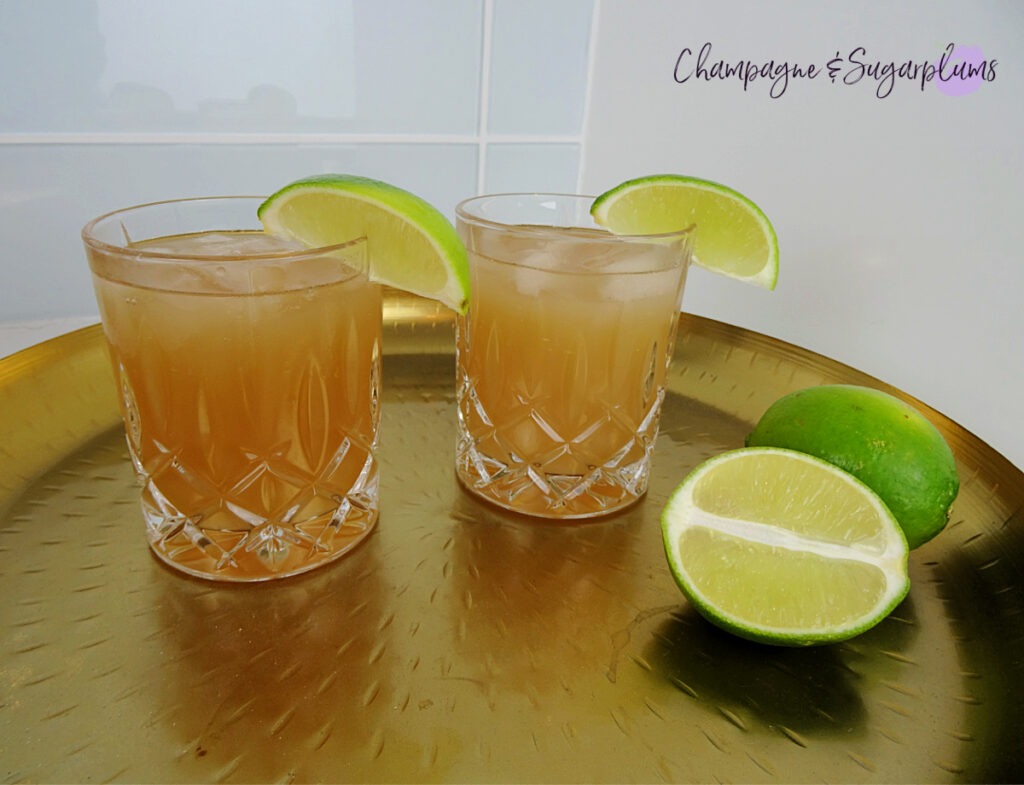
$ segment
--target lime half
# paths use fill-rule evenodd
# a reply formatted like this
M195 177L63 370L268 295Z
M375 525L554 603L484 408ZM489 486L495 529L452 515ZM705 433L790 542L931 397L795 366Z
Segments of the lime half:
M909 591L907 544L897 522L878 496L852 475L816 457L778 448L745 448L726 452L699 464L673 493L662 515L664 546L671 571L684 594L707 620L741 637L772 644L796 646L843 641L867 630L887 616Z
M712 271L771 290L775 288L778 276L778 241L773 226L761 209L747 197L725 185L688 176L665 174L631 179L596 197L590 212L597 223L615 234L657 234L677 231L692 225L696 226L694 253L694 262Z
M266 232L292 238L312 247L339 244L361 237L366 237L369 262L369 276L372 280L436 300L461 313L467 308L469 294L469 277L466 251L453 226L437 209L422 199L402 189L384 182L354 175L324 174L300 179L278 190L259 206L258 215Z

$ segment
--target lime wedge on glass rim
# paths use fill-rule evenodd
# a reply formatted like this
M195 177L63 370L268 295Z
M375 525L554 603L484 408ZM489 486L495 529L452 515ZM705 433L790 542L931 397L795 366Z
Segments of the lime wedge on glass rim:
M265 200L258 209L258 215L267 233L294 239L310 247L335 245L365 236L369 260L368 274L371 280L435 300L460 313L465 313L469 296L469 277L466 251L452 224L433 206L408 191L381 181L353 175L323 174L299 179L281 188Z
M852 475L824 460L791 450L767 447L750 447L723 452L697 466L671 495L662 515L663 543L671 572L686 597L708 621L741 637L775 645L803 646L843 641L868 630L888 615L909 591L908 548L899 524L877 494Z
M616 234L656 234L673 232L695 224L694 262L707 269L770 290L775 288L778 276L778 241L773 226L764 213L753 201L728 186L702 179L680 175L662 174L631 179L603 193L594 200L591 213L596 223Z

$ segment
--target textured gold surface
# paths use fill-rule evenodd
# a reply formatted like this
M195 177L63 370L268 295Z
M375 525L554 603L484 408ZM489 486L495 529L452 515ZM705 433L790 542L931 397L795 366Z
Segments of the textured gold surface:
M1024 478L1018 469L957 425L916 401L954 447L963 484L949 530L911 555L911 594L886 621L848 644L807 650L774 649L734 639L707 625L689 609L666 568L656 519L669 492L698 460L738 445L764 408L787 390L824 382L879 383L838 363L757 334L684 314L647 499L621 514L584 524L555 524L517 518L471 499L454 480L455 403L452 322L434 304L393 297L386 306L381 518L377 532L347 558L307 576L261 586L218 586L172 573L151 556L145 538L98 327L73 333L0 361L0 777L5 781L243 782L322 781L445 782L897 782L1020 781L1024 774L1024 589Z

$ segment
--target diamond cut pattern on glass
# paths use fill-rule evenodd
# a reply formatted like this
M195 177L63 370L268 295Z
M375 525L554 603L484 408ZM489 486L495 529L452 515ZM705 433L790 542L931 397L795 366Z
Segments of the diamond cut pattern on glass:
M504 507L532 510L537 514L563 518L579 517L622 508L646 493L649 474L650 455L657 433L657 423L664 392L658 389L637 427L613 408L605 408L598 416L567 433L554 426L536 403L520 398L521 405L497 419L487 410L477 393L475 382L460 367L457 457L456 462L459 477L471 490Z
M377 515L378 468L373 445L347 437L320 473L311 474L300 467L278 459L261 460L254 455L246 471L222 490L200 470L184 465L178 457L158 444L158 458L147 463L141 502L151 543L159 554L185 566L211 562L214 570L277 573L308 562L311 566L346 549L346 540L355 540L373 526ZM177 508L174 498L190 498L193 502L187 511Z

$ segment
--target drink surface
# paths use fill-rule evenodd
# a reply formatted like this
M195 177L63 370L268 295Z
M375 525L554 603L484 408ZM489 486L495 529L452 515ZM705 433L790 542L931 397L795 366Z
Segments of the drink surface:
M560 232L561 240L542 235L469 233L472 298L469 313L459 321L460 443L458 465L461 478L470 487L507 507L550 517L580 517L621 507L639 497L646 489L649 452L654 440L685 274L678 246L608 243L605 233L582 229Z
M172 255L235 258L245 258L261 255L304 251L306 247L295 241L260 231L248 230L236 231L211 231L157 238L131 244L133 248L147 252Z
M166 289L136 286L95 276L94 283L117 379L132 459L143 483L143 505L152 545L159 556L188 571L227 579L253 580L304 571L343 552L361 539L376 521L378 393L380 352L380 297L378 288L360 276L289 290L287 262L261 270L266 280L279 279L282 291L237 292L226 286L217 291L217 265L206 271L168 269ZM230 254L223 266L247 264L249 256L296 249L261 232L229 232L162 238L136 245L137 250L185 255Z

